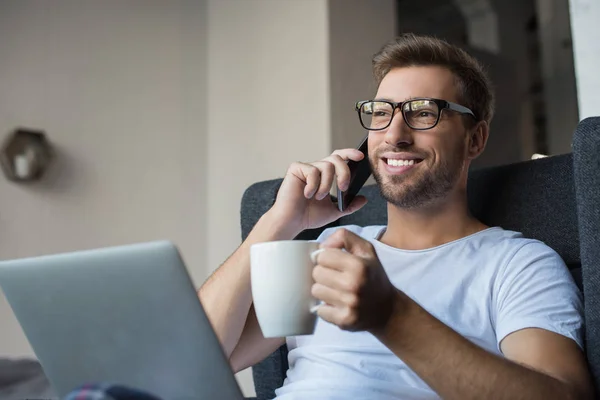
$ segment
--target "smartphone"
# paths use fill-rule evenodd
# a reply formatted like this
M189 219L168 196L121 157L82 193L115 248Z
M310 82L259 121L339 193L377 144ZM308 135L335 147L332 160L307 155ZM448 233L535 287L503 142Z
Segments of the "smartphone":
M361 151L364 155L363 159L359 161L355 161L351 160L347 161L348 166L351 174L350 183L346 191L341 191L338 186L337 190L338 208L341 212L346 210L362 187L371 175L371 169L368 154L368 136L367 134L360 144L357 149Z

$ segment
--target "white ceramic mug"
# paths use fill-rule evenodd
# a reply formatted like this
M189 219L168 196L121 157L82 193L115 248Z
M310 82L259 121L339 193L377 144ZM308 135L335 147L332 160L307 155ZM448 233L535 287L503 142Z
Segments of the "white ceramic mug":
M313 284L312 271L315 264L315 256L320 252L318 243L314 242L294 240L258 243L251 246L251 284L253 300L257 318L264 337L281 337L313 334L316 323L315 311L319 303L311 294L311 288Z

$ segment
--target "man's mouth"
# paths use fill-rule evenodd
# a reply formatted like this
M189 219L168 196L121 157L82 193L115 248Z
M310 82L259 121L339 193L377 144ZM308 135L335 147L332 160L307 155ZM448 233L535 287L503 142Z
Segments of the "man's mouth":
M388 164L386 165L395 166L411 166L415 164L417 164L424 160L420 159L395 159L387 158L389 159L384 158L383 160Z
M389 157L382 157L381 160L384 164L384 167L388 174L396 175L400 175L405 173L414 168L424 160L415 156L409 155L399 156L394 156L390 155Z

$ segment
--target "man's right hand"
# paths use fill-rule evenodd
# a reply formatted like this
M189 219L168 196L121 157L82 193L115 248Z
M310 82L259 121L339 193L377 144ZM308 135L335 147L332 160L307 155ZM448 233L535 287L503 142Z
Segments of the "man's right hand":
M290 166L279 190L275 203L256 225L242 244L209 279L200 290L199 296L214 329L235 372L242 370L262 360L285 342L282 338L263 338L252 304L250 277L250 248L253 244L267 241L293 239L297 234L306 229L320 227L334 221L340 217L356 211L366 204L366 198L357 196L346 211L341 214L329 195L335 177L339 186L344 189L349 185L350 173L346 160L360 161L363 157L363 153L355 149L336 150L332 155L320 161L312 163L295 163Z
M363 196L357 196L345 212L340 212L335 203L331 201L329 194L334 180L336 178L338 187L343 190L347 189L350 182L350 171L347 164L348 160L359 161L364 157L363 153L356 149L343 149L334 151L331 155L320 161L309 163L295 162L289 167L271 211L282 222L286 224L289 228L298 233L306 229L311 229L320 227L330 223L345 215L353 213L363 207L367 201Z

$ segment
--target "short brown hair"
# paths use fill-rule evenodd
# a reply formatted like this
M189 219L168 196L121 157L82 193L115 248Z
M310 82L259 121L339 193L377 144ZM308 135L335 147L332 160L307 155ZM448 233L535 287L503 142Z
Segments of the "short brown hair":
M475 114L477 120L485 120L489 125L494 114L495 102L491 81L483 67L475 58L462 49L443 40L432 37L412 34L403 34L384 45L382 49L373 56L372 64L374 77L378 86L388 72L394 68L417 66L439 66L449 69L456 77L459 100L461 104L471 109Z

